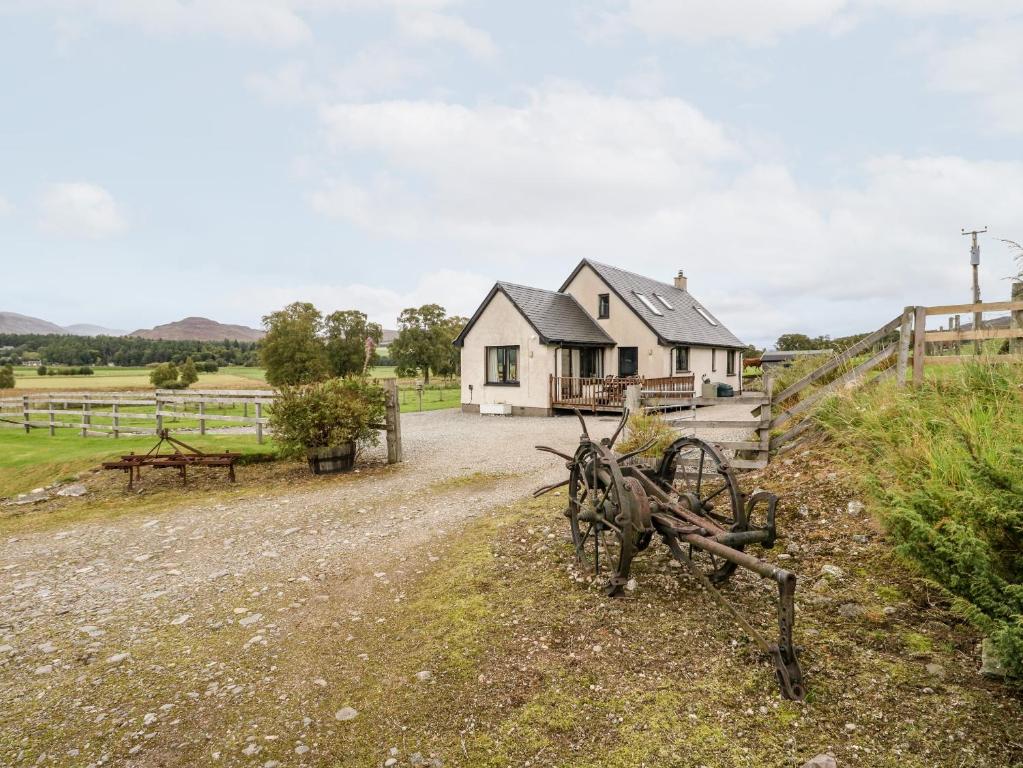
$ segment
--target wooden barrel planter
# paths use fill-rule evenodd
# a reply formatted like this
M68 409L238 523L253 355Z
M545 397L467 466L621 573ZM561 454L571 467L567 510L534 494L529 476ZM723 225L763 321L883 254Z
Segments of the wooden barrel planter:
M307 449L307 457L309 468L313 474L330 474L351 471L354 467L356 455L355 443L347 443L339 446L324 447Z

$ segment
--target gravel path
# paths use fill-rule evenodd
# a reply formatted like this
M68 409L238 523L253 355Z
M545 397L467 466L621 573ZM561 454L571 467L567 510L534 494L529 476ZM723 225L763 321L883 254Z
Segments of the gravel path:
M571 451L581 433L576 418L486 418L450 410L403 415L404 464L402 468L312 490L280 488L260 496L68 525L58 530L4 537L0 542L0 709L8 713L0 739L0 753L17 747L23 760L33 757L34 730L59 721L109 758L142 738L156 717L144 704L127 703L109 710L95 704L72 712L68 697L96 670L106 672L145 658L154 638L169 628L194 628L201 644L225 627L245 627L247 639L243 648L271 643L289 633L288 611L299 612L324 591L344 589L353 611L373 600L381 584L410 572L469 518L524 498L533 488L565 477L561 461L532 447L540 443ZM190 657L179 666L175 693L164 703L180 707L211 678L201 659ZM591 437L608 436L616 425L615 418L587 418ZM134 737L109 730L106 717L140 726ZM749 418L748 409L715 405L733 416L699 412L708 418ZM0 766L19 764L20 760L0 758ZM727 439L719 429L711 437ZM164 660L148 664L163 669Z

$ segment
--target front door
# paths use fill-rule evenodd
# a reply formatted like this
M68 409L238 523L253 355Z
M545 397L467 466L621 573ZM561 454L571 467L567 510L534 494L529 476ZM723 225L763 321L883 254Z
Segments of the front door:
M618 352L618 373L620 377L629 377L636 376L638 372L638 348L634 347L619 347Z

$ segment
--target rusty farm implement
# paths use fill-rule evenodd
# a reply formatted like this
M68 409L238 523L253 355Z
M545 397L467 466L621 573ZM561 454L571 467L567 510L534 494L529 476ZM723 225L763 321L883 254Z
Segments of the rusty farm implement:
M608 596L619 595L628 582L632 559L659 536L675 558L735 620L773 663L783 697L800 701L804 695L803 681L792 640L796 575L759 559L744 551L749 545L773 546L776 537L775 520L777 497L763 490L748 496L742 492L726 457L712 444L694 437L681 437L673 442L653 466L635 463L635 458L650 448L652 443L620 456L612 449L626 422L627 412L610 438L592 440L581 415L577 413L584 432L573 455L543 445L536 448L564 458L570 476L565 481L536 490L536 497L567 484L568 505L565 511L579 564L592 568L595 577L606 576ZM728 581L739 566L777 584L778 638L769 641L727 600L718 587Z

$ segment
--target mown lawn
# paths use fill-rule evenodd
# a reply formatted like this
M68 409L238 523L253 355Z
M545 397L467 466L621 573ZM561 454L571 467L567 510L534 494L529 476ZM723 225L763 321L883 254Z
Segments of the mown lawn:
M76 392L82 390L103 389L108 390L153 388L149 378L152 369L141 367L95 367L93 375L60 376L38 375L36 368L18 367L15 371L15 391L6 391L8 395L17 395L19 390ZM200 373L198 382L193 385L192 389L249 389L265 386L265 371L257 368L230 367L221 369L216 373Z
M116 439L102 436L83 438L74 430L59 430L53 438L44 430L33 430L29 435L16 428L0 430L0 498L28 491L54 482L71 478L78 472L97 466L102 462L130 452L145 453L155 444L155 436L123 437ZM213 451L236 451L246 454L273 452L272 444L268 439L262 446L257 443L255 435L210 435L204 436L189 434L180 436L187 443L197 448Z

